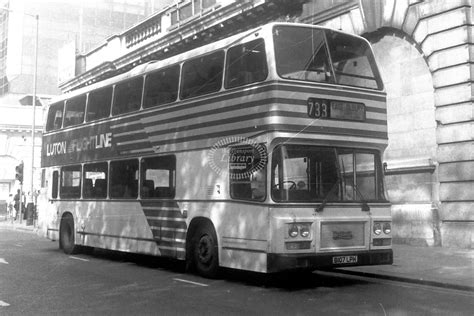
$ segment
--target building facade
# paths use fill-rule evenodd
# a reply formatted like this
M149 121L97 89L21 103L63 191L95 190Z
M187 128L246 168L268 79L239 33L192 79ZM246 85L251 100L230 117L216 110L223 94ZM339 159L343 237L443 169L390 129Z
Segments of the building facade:
M111 35L128 28L137 23L169 1L144 0L77 1L57 0L0 0L0 208L4 208L11 192L16 192L20 182L15 180L15 166L24 161L24 190L26 194L31 189L32 159L34 151L33 187L39 188L41 179L40 161L41 133L43 126L43 109L50 97L61 93L58 84L62 77L69 75L74 77L75 61L75 55L83 51L89 51ZM33 145L32 138L33 115L32 100L36 56L37 58L37 80L36 89L37 95L35 117L35 140ZM38 55L35 50L36 31L38 31ZM38 16L38 30L35 16ZM60 61L66 57L66 64Z

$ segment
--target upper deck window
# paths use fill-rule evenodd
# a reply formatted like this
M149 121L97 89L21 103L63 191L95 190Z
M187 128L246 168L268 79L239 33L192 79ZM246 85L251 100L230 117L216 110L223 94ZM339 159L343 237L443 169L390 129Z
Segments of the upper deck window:
M275 26L274 31L274 38L277 73L283 78L317 82L322 82L376 89L382 89L382 82L379 75L372 52L367 42L357 37L333 31L296 26Z
M86 121L91 121L107 117L110 115L110 111L112 98L112 87L106 87L90 92L88 101Z
M175 101L177 98L178 93L179 75L180 66L178 65L170 67L152 73L146 77L145 84L145 88L144 107L146 108L168 103Z
M141 103L143 81L143 77L137 77L116 85L115 90L114 97L114 101L112 113L115 115L132 112L140 109Z
M64 102L62 101L51 105L49 108L46 126L46 131L51 131L56 130L61 128L62 124L64 108Z
M222 78L224 59L224 51L219 51L209 55L200 57L197 58L184 63L182 72L181 97L183 99L197 96L218 91L220 90L222 83Z
M86 99L86 95L82 95L70 99L66 101L66 107L64 121L64 127L72 126L77 125L83 123L84 119Z
M229 49L227 55L226 75L225 84L225 88L232 88L248 84L265 80L268 74L264 39L258 39L247 43L234 46Z

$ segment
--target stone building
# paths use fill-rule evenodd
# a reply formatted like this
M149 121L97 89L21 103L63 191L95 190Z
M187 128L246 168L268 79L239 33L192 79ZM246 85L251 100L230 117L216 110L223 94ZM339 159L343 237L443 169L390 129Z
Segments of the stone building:
M4 207L10 192L16 191L19 184L15 179L15 166L24 161L24 189L27 194L31 187L32 133L32 100L34 76L36 32L36 14L38 18L37 106L35 118L34 167L34 187L39 188L41 179L40 162L41 138L43 107L51 96L62 93L57 85L61 77L75 76L75 53L90 50L109 36L128 28L142 20L156 10L158 5L172 1L152 0L69 1L65 0L0 0L0 212ZM66 58L65 62L59 59L59 55Z

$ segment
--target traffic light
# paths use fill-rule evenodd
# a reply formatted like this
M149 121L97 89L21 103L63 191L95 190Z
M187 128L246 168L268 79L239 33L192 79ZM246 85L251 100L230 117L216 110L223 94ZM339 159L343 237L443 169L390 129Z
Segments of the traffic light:
M16 170L16 181L17 179L20 183L21 185L23 182L23 175L24 163L22 162L15 168Z

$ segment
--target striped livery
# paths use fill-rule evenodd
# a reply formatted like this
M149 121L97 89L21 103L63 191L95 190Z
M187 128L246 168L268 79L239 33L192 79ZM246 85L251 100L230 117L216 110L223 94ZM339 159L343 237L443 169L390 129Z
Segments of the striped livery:
M176 202L146 201L141 201L141 206L145 215L146 219L153 234L153 237L160 251L161 255L181 259L185 259L185 244L187 227L186 220L186 215L182 214L177 203Z
M115 119L70 129L60 133L53 133L44 136L43 147L44 166L95 160L99 157L103 159L135 155L209 148L223 137L237 135L247 137L252 137L270 132L285 132L297 136L314 134L326 137L337 136L347 139L365 139L371 142L386 143L387 135L385 93L381 92L361 93L352 88L338 89L312 85L294 85L280 81L274 81L255 85L238 92L227 91L166 106L119 117ZM307 113L307 99L314 96L334 99L340 101L356 101L364 103L366 110L366 118L364 122L316 119L309 117ZM46 156L47 144L108 132L112 133L112 149L98 150L69 151L64 155Z

